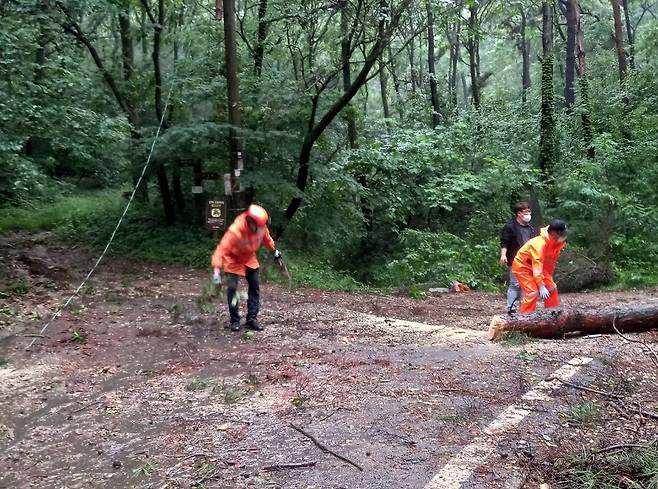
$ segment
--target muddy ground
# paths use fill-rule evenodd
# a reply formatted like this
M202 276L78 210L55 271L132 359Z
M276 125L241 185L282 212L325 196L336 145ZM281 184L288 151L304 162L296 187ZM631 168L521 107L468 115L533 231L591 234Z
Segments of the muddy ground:
M542 482L569 488L556 471L555 458L571 450L650 440L656 435L656 420L633 411L657 412L656 367L642 345L612 335L536 341L515 345L488 342L484 336L491 317L505 307L503 294L475 293L452 294L418 300L404 297L341 293L263 285L261 319L267 330L252 336L226 330L227 314L220 299L200 301L209 274L175 267L139 263L117 257L106 259L83 290L84 295L48 326L42 337L35 336L85 276L96 257L87 251L52 243L47 234L16 234L0 237L0 377L0 487L135 488L424 488L437 472L504 410L540 381L577 355L594 358L572 382L598 390L617 393L621 400L613 404L611 398L568 386L555 390L550 401L534 403L531 415L513 431L496 440L496 451L463 486L471 488L536 487ZM658 289L626 292L564 294L564 307L620 305L658 300ZM573 412L587 398L600 408L596 417L577 424ZM650 344L658 341L658 333L631 335Z

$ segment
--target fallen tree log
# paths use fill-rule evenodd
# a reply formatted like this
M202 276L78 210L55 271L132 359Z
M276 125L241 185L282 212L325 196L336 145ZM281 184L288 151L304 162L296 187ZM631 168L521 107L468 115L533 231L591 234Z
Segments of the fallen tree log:
M487 336L491 340L499 338L504 332L519 331L538 338L558 338L570 333L596 334L605 333L615 333L615 327L620 333L646 331L658 327L658 304L638 305L616 308L588 309L549 309L526 315L517 314L512 316L506 315L497 315L492 318Z

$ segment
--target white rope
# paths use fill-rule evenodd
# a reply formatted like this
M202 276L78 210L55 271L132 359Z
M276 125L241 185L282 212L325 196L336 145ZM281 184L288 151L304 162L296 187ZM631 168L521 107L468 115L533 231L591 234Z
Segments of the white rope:
M144 176L152 156L156 142L160 134L164 119L166 115L170 97L173 89L174 84L173 81L168 93L163 112L145 164L142 170L138 180L134 187L127 204L112 233L107 244L95 263L81 283L63 305L59 307L47 323L43 327L40 332L38 337L35 337L26 348L28 351L40 336L41 337L50 324L60 315L62 311L66 309L92 275L106 254L136 194L136 192Z

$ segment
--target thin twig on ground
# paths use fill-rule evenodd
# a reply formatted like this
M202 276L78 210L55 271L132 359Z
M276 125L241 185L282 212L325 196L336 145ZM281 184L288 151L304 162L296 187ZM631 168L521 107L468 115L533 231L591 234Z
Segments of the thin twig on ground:
M290 423L290 427L311 440L317 447L326 453L328 453L341 460L353 466L359 470L363 472L363 468L361 466L347 458L333 451L321 443L314 437L300 428L296 426L292 423Z
M658 443L658 437L652 441L648 443L644 444L619 444L606 447L598 450L595 450L591 453L595 454L599 454L608 453L614 451L623 450L629 448L650 448Z
M333 411L329 414L319 420L318 421L318 422L322 422L328 419L342 409L343 408L339 407Z
M613 319L613 328L620 337L628 342L641 344L646 350L655 366L658 368L658 355L648 343L644 340L639 340L630 338L621 333L615 324L616 320L616 315Z
M311 461L309 462L291 463L275 464L270 466L266 466L261 470L268 471L276 471L288 469L304 468L308 467L312 467L316 465L318 461Z
M187 459L201 457L209 458L211 456L205 453L193 453L183 458L182 461L189 460Z
M192 363L192 364L196 366L196 363L191 356L187 350L183 347L181 347L188 357Z
M656 414L642 410L641 408L635 408L622 403L621 402L619 408L626 410L644 417L646 417L658 420L658 414Z
M67 416L67 419L71 419L73 415L89 408L102 402L103 400L104 399L100 399L95 401L94 401L85 405L80 408L73 411Z
M624 397L619 395L612 393L591 388L577 384L573 383L557 378L554 379L559 381L563 384L573 388L600 395L612 398L618 399L622 399Z

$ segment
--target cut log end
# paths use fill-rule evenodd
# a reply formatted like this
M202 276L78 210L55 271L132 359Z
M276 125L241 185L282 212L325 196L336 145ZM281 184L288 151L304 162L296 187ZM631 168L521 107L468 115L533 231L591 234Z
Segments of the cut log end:
M497 340L504 331L503 329L506 324L505 319L498 315L496 315L491 320L487 336L490 341Z

